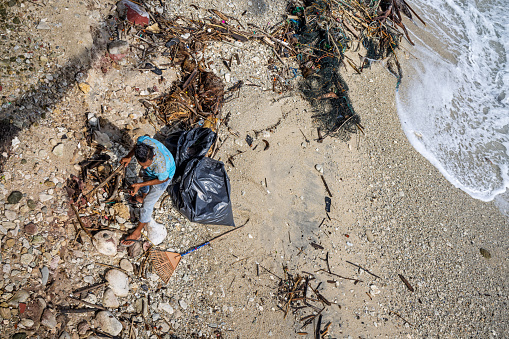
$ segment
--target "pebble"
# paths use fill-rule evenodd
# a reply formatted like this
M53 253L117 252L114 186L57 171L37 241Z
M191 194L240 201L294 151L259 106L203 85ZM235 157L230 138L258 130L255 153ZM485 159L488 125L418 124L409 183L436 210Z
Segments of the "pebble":
M33 320L28 318L25 318L21 320L20 323L24 328L30 328L34 325L34 321Z
M78 84L79 89L85 94L89 93L91 89L91 86L88 84L84 82Z
M24 226L24 232L30 235L34 235L37 234L38 230L36 225L34 223L30 223Z
M116 296L123 297L127 296L129 291L129 284L128 277L125 273L121 271L116 269L112 269L106 273L105 277L109 284L109 286L113 291Z
M128 272L133 272L133 266L129 260L125 258L121 260L119 266L124 270Z
M316 164L315 167L316 170L322 174L324 173L323 166L319 164Z
M69 333L65 331L60 335L59 339L71 339L71 337Z
M37 203L33 200L32 199L28 199L27 202L27 206L30 210L34 210L37 206Z
M2 226L7 230L15 229L16 227L16 223L11 221L7 221L9 222L4 222L3 221Z
M380 289L375 285L373 284L371 285L370 286L370 293L373 295L377 295L381 293Z
M108 230L104 230L97 233L93 236L92 242L98 252L105 255L112 256L117 255L118 237L116 233Z
M27 253L22 255L21 254L20 263L24 265L28 265L34 260L35 256L32 254Z
M53 148L52 153L56 155L57 156L62 157L64 153L64 145L61 143L60 143Z
M8 196L7 200L8 204L16 204L22 199L23 195L20 191L14 191Z
M94 281L94 277L90 275L86 276L82 279L88 284L92 284Z
M6 218L11 221L15 220L17 216L17 213L13 211L9 210L5 210L5 212L4 213Z
M49 277L49 270L47 266L45 266L41 269L41 273L42 279L41 277L42 282L42 286L45 286L47 284Z
M0 310L0 317L4 319L9 320L12 316L10 309L6 307L1 307Z
M95 319L97 327L98 326L104 332L114 336L118 335L122 330L123 326L122 325L110 312L106 311L102 311L97 314L97 315Z
M19 303L22 303L27 301L29 297L30 296L28 292L24 290L20 290L15 293L15 294L9 301L9 305L17 307Z
M45 243L45 239L40 235L34 235L32 239L32 243L33 245L37 245Z
M171 315L172 314L174 313L174 309L173 308L170 304L166 303L161 303L158 305L158 309L163 311Z
M188 306L188 305L182 298L180 301L179 299L179 304L182 308L182 309L186 310Z
M36 29L43 30L50 30L51 28L51 26L44 20L46 19L44 19L39 22L39 23L36 27Z
M55 315L53 311L49 309L46 309L43 313L40 321L42 325L50 329L54 329L57 325L56 319Z
M39 157L44 158L47 156L47 151L43 149L40 149L38 153Z
M370 242L374 242L374 237L371 231L369 230L367 230L366 233L367 240Z
M21 332L14 334L12 337L12 339L25 339L27 338L27 334L23 332Z
M104 307L111 308L118 308L120 305L118 299L115 294L114 292L111 288L107 288L104 293L103 296L103 303Z
M86 320L82 320L77 326L78 334L83 336L83 334L84 336L89 329L90 329L90 325Z
M167 321L159 321L157 324L159 328L162 333L166 333L170 330L170 326L165 322Z
M126 41L121 40L117 40L108 44L107 49L108 47L108 53L115 55L120 54L124 54L128 53L129 49L129 43Z
M491 253L487 250L483 248L480 248L480 252L483 257L487 259L490 259L491 257Z
M39 199L41 202L45 202L50 200L53 199L53 196L49 194L42 193L39 195Z

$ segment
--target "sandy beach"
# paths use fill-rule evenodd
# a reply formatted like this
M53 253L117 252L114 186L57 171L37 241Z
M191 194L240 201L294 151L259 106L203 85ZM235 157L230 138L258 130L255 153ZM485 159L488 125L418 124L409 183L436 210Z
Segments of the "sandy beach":
M280 283L287 274L311 277L311 283L330 303L321 310L322 326L331 322L326 338L508 338L508 222L493 203L477 201L453 186L409 144L401 128L395 104L396 79L379 63L359 74L343 67L339 72L346 83L353 108L360 117L363 129L345 141L330 137L319 143L316 126L312 119L313 109L297 88L281 95L263 87L263 77L271 50L250 41L241 45L213 43L209 51L219 75L226 78L219 59L237 51L243 61L227 74L233 80L249 80L262 86L244 87L222 109L231 116L229 124L217 131L222 144L216 158L225 163L231 183L231 196L236 225L245 227L211 246L185 257L168 285L162 285L154 273L143 279L130 272L131 294L115 309L108 308L125 325L121 337L128 338L126 318L136 319L138 338L313 338L315 322L302 329L302 318L312 313L308 310L284 313L284 301L279 298ZM168 82L162 85L152 73L129 69L129 63L110 66L94 57L86 71L91 91L85 94L70 80L45 118L38 117L15 134L21 143L5 154L0 192L2 220L2 273L0 301L6 338L23 331L29 337L84 338L77 325L87 321L94 328L93 314L57 316L55 326L40 325L39 319L30 319L35 311L23 315L9 301L18 290L29 290L28 308L45 299L44 309L55 309L73 289L101 281L105 271L97 262L115 265L128 256L124 251L111 258L97 253L87 238L82 245L70 242L76 235L60 189L70 174L78 174L75 164L92 152L84 146L88 111L107 121L112 144L111 153L121 158L126 148L120 146L124 139L159 132L142 116L145 109L135 88L169 87L179 76L169 68L164 74ZM68 54L55 54L55 63L76 64L73 70L83 69L90 55L103 53L108 39L94 37L89 25L98 25L115 3L80 5L73 9L56 2L54 15L45 7L39 15L74 26L73 34L62 35L60 30L38 31L44 40L58 44ZM154 218L166 225L169 234L163 246L181 251L223 232L226 226L204 226L184 220L167 199ZM275 21L284 10L284 4L244 1L232 6L222 1L211 1L200 5L235 15L247 10L249 20ZM22 114L31 108L5 106L8 98L3 98L2 118ZM13 205L5 201L15 189L25 194L22 201ZM49 287L41 286L42 268L51 267ZM94 305L104 300L100 289L85 298ZM63 155L54 155L51 139L65 144ZM327 193L322 176L333 196L329 214L325 210ZM36 223L39 233L29 235L23 226ZM15 97L24 91L14 91L3 81L3 89ZM31 262L20 262L22 255L31 254ZM30 198L36 201L36 209L26 207ZM253 146L246 145L246 134L254 138ZM148 300L150 306L137 306L140 299ZM41 65L40 77L51 71ZM32 13L40 9L26 2ZM83 150L73 156L79 142ZM481 254L481 248L489 252L489 259ZM128 221L118 229L130 229ZM150 324L152 331L143 327L141 323ZM175 12L186 6L175 4ZM264 17L256 16L263 6ZM47 194L56 198L42 201ZM59 86L66 78L56 78Z

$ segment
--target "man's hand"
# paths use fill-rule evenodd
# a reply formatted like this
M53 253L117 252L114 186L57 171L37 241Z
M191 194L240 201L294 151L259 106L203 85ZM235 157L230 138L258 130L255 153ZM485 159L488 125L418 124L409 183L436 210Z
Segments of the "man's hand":
M135 183L131 185L132 190L130 194L133 196L135 196L138 192L138 191L142 186L142 184L140 183Z
M130 157L125 157L121 159L120 163L123 164L124 164L125 167L127 167L131 161L132 158Z

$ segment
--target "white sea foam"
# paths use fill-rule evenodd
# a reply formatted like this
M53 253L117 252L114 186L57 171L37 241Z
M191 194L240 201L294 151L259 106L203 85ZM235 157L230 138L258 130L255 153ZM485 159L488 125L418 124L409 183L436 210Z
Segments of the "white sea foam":
M441 0L418 0L410 2L428 24L426 30L436 36L436 41L426 43L417 36L412 36L416 45L412 52L418 59L409 62L417 74L404 78L396 95L398 110L403 128L412 145L435 166L449 181L475 198L488 202L509 188L509 21L506 14L509 9L509 1Z

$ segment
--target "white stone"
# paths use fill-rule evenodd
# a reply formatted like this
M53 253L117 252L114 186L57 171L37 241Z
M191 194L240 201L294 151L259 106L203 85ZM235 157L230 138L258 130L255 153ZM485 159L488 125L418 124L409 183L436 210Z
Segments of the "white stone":
M48 194L42 193L39 195L39 199L41 202L45 202L50 200L53 199L53 196Z
M182 308L182 309L186 310L188 306L188 305L182 298L179 302L179 304Z
M174 313L174 309L173 308L170 304L166 303L161 303L158 305L158 309L167 313L170 314L170 315Z
M32 254L27 253L22 255L21 254L20 263L24 265L28 265L34 260L35 256Z
M162 224L157 223L157 222L152 219L148 225L147 226L147 235L149 240L155 245L157 245L163 242L167 235L167 231L165 226Z
M116 296L123 297L127 296L129 291L129 285L128 276L124 272L114 269L107 272L105 277L109 284L109 286L113 291Z
M28 318L25 318L21 320L20 324L25 328L30 328L34 325L34 321Z
M106 311L102 311L97 314L97 315L95 319L96 323L96 327L97 326L104 332L114 336L118 335L122 330L123 326L122 325L110 312Z
M319 164L316 164L315 167L316 170L322 174L324 173L323 166Z
M40 321L42 325L50 329L54 329L56 326L57 325L55 313L49 309L46 309L42 315L41 320L42 321Z
M380 289L375 285L373 284L371 285L370 286L370 293L373 295L377 295L381 293Z
M55 155L60 157L63 156L64 152L64 145L61 143L54 147L52 151Z
M133 266L129 260L125 258L123 258L120 262L120 264L119 264L121 268L128 272L133 272Z
M16 219L17 215L17 213L13 211L9 210L6 210L5 212L5 216L8 220L12 221Z
M101 231L94 235L92 242L98 252L105 255L112 256L117 255L117 248L119 239L118 235L114 232L106 230Z
M371 231L369 230L367 230L366 233L367 240L370 242L374 242L374 237Z
M115 294L113 290L111 288L107 288L104 293L103 296L103 305L108 308L118 308L120 305L118 299Z

